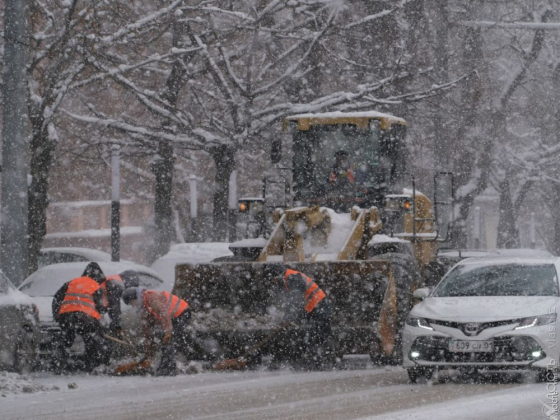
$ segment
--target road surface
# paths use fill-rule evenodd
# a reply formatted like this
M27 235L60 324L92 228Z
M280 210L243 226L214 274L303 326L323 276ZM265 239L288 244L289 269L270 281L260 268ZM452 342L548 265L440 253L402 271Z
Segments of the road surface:
M449 382L421 385L410 385L405 370L397 368L358 368L328 372L318 372L266 371L206 373L173 377L136 377L120 378L105 376L59 376L45 375L34 378L35 382L45 385L56 385L61 390L45 392L10 394L0 398L0 419L5 420L23 419L58 420L64 419L95 420L110 420L239 419L283 419L330 420L365 419L372 420L431 419L524 420L545 419L540 400L546 403L546 384L519 384L493 383L473 384ZM77 383L77 389L68 389L68 383Z

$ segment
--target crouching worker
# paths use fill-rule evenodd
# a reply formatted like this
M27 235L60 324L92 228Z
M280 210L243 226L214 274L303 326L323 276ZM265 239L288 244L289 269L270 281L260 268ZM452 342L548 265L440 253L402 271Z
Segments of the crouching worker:
M265 270L265 277L277 284L280 293L284 293L284 312L283 325L296 325L300 327L295 331L288 331L277 340L277 348L273 355L273 365L287 361L303 363L303 367L310 369L315 369L320 367L328 360L334 359L332 344L332 331L331 326L332 306L325 293L310 277L298 271L287 268L279 264L269 265Z
M66 349L72 346L77 334L81 335L85 344L85 358L84 362L86 371L91 371L97 366L108 362L107 342L103 337L103 333L100 321L103 308L101 285L106 279L98 263L92 262L86 268L81 277L76 278L64 284L56 293L53 299L52 310L54 319L61 325L61 339L59 343L59 357L66 362L68 358Z
M162 357L156 374L164 376L171 375L176 375L177 371L175 356L177 349L185 346L189 339L189 332L187 328L191 318L191 311L187 302L175 295L162 291L153 291L140 288L127 288L124 292L122 297L125 304L136 307L140 314L145 336L145 356L144 365L150 364L149 359L155 354L154 341L154 330L156 326L160 325L165 334L161 343Z

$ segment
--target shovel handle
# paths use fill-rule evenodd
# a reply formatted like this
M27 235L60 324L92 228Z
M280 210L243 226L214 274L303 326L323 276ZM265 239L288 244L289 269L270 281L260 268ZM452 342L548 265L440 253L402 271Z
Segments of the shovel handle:
M132 343L125 341L115 337L111 336L107 334L103 334L103 337L109 340L120 344L125 346L133 348L134 346Z

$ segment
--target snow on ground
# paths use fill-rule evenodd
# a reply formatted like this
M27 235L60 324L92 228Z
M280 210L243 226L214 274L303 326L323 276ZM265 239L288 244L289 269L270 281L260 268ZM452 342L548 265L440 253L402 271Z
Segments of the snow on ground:
M12 372L0 371L0 397L6 397L11 394L26 393L35 393L43 391L55 391L59 390L59 387L43 383L38 383L30 377L17 374Z
M546 406L547 402L546 395L547 391L546 384L532 384L496 392L488 395L481 395L434 404L420 409L416 408L393 412L383 415L364 418L361 420L426 420L449 419L457 420L488 419L528 420L533 419L557 419L559 418L545 415L548 410Z
M173 245L170 250L169 253L155 261L151 266L164 280L173 284L175 280L175 265L187 263L200 263L209 262L216 258L233 255L229 248L230 243L220 242L211 242L209 243L185 243Z
M74 419L87 420L108 419L118 420L147 419L151 420L218 419L228 420L293 419L303 420L398 419L416 418L429 420L465 418L471 405L473 414L469 419L486 420L503 418L520 419L542 418L538 398L545 399L546 385L462 384L450 383L430 385L410 385L405 371L400 368L372 368L365 360L349 358L347 369L318 372L296 372L288 370L207 373L169 377L122 377L78 375L68 376L43 375L34 378L37 383L61 388L58 392L40 392L33 394L12 394L0 399L1 420L29 419L54 420ZM510 412L511 417L492 417L500 413ZM428 412L425 417L405 417ZM458 407L459 418L454 415L454 406ZM77 387L69 388L69 383L75 383ZM515 413L523 413L525 417L517 417Z

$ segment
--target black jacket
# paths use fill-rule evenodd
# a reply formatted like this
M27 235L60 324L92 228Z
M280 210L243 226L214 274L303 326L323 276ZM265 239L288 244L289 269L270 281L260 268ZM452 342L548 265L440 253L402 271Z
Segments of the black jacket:
M111 320L110 328L114 331L121 329L121 307L120 300L122 296L124 289L122 285L115 281L111 281L109 280L106 287L107 293L107 299L108 303L107 312Z

